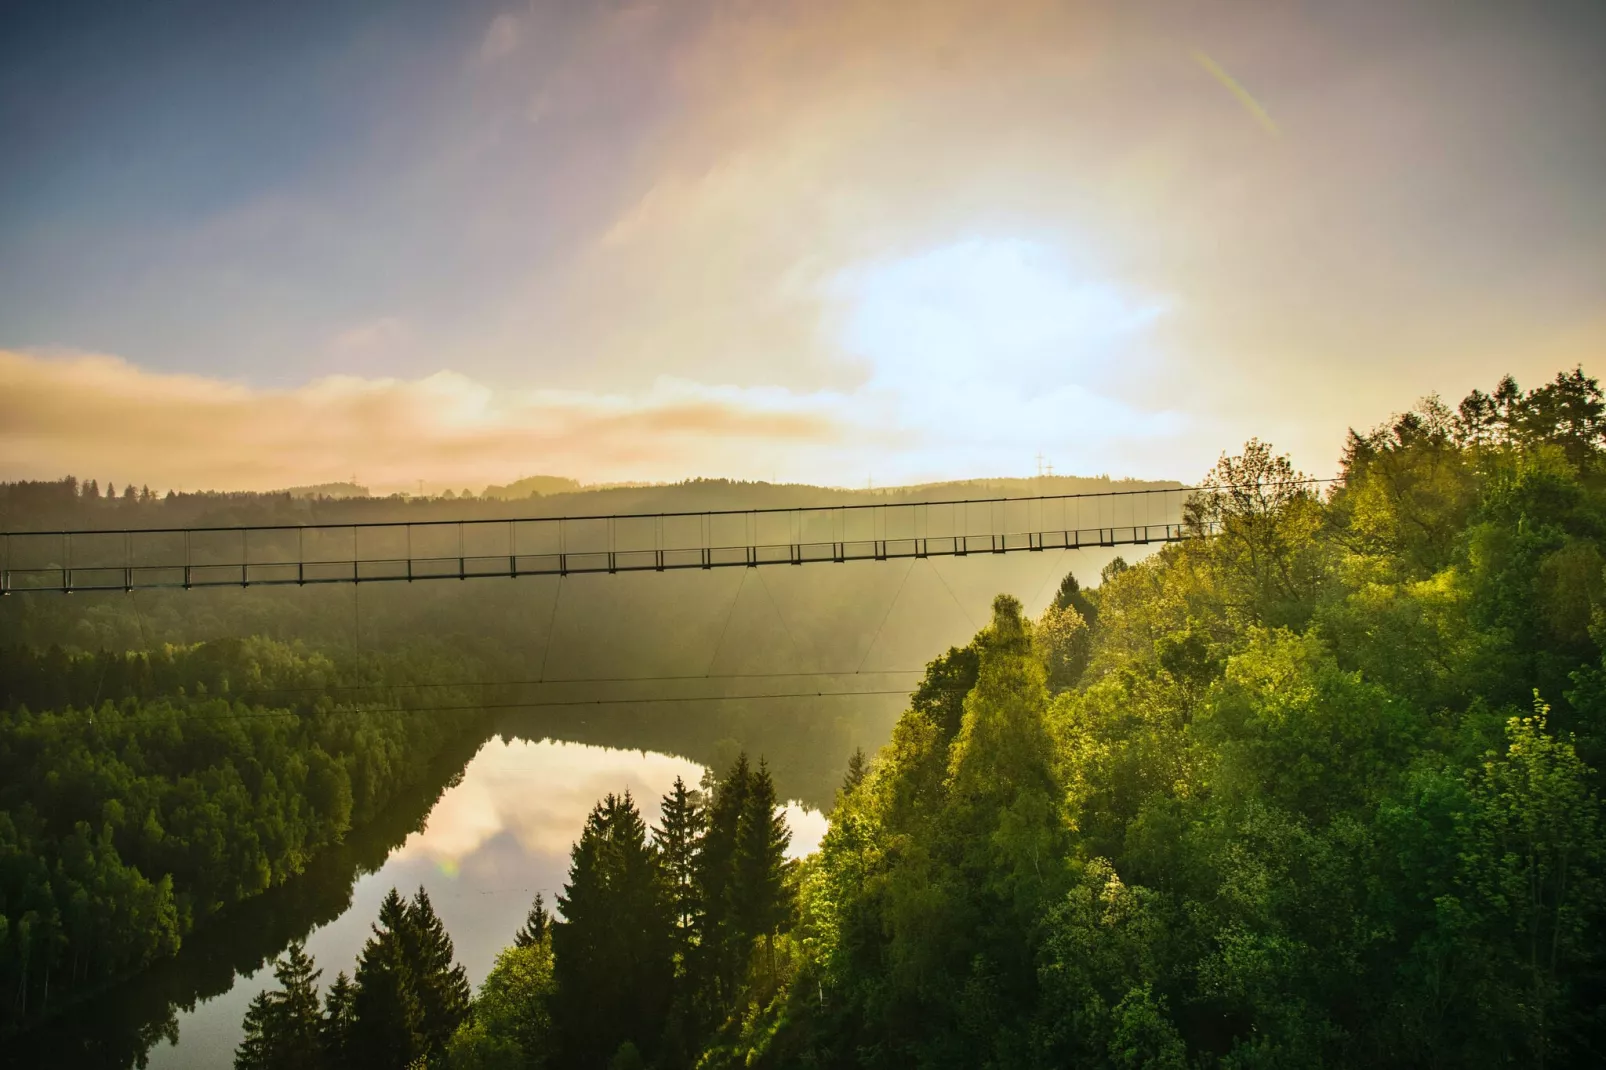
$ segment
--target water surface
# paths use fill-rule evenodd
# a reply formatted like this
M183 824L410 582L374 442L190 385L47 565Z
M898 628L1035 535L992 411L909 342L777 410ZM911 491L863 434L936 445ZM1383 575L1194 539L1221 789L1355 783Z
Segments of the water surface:
M433 805L422 828L405 836L383 859L343 870L350 892L343 907L324 892L310 915L302 908L303 896L279 896L303 914L284 923L289 930L251 960L269 957L285 938L301 937L323 973L319 986L326 986L340 969L350 973L386 893L394 886L408 894L423 886L454 940L457 957L476 987L523 921L534 894L543 893L551 904L566 876L570 849L594 803L609 792L631 792L651 824L656 822L659 802L678 776L694 786L701 780L705 768L682 757L574 743L495 738L485 744ZM206 941L227 942L231 934L198 933L167 974L214 973L208 994L166 1023L175 1039L158 1039L149 1051L149 1066L162 1070L230 1066L245 1009L257 992L274 984L270 965L248 971L220 972L225 954L207 955ZM827 824L823 815L792 803L786 816L793 831L792 856L814 850ZM260 922L246 912L221 924L247 927ZM269 899L256 910L278 918L286 912ZM339 880L339 866L327 877L309 873L308 885ZM115 1057L85 1061L112 1066ZM112 998L132 1000L132 991Z

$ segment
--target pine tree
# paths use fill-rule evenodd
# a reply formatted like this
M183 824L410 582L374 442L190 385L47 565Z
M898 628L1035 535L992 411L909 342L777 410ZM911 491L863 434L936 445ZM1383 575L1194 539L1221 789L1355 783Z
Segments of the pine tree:
M735 870L742 815L746 811L754 777L745 752L740 753L726 776L714 785L701 848L697 855L695 868L699 908L694 975L709 1020L722 1019L732 1002L751 953L751 941L744 940L735 917Z
M851 793L862 783L868 772L868 761L861 746L856 748L850 757L842 788L844 793Z
M345 972L340 971L326 994L322 1027L322 1047L328 1066L337 1067L347 1066L354 1010L353 1003L356 990Z
M244 1018L244 1038L236 1051L234 1063L236 1070L313 1070L326 1065L320 1034L322 1022L315 983L320 973L300 942L292 943L273 969L281 990L260 992L253 1000Z
M464 968L454 963L454 946L424 889L421 885L406 911L403 946L414 998L419 1009L419 1030L424 1052L433 1064L444 1057L446 1046L457 1027L468 1015L471 993Z
M552 940L557 991L554 1011L561 1066L601 1066L628 1040L651 1055L657 1049L672 999L674 978L672 906L655 851L647 840L647 829L629 795L608 797L594 808L572 853L569 879L558 901L564 920L554 925Z
M537 893L524 924L515 935L515 945L519 947L534 947L546 944L550 939L552 919L544 904L544 895Z
M785 822L784 811L778 805L774 785L766 763L761 759L758 769L751 776L738 827L738 834L732 869L732 922L745 957L758 937L764 939L770 972L773 977L773 936L787 926L790 919L790 907L785 880L786 850L790 843L790 832Z
M425 1051L421 1033L422 1011L416 998L406 948L411 920L406 902L392 889L381 904L379 919L360 954L354 981L349 1053L351 1066L384 1070L396 1070L406 1066Z
M706 826L706 817L698 793L687 787L682 779L677 776L672 791L661 801L661 825L654 831L654 838L668 885L676 919L676 926L683 941L689 940L698 915L698 901L696 872L697 858Z

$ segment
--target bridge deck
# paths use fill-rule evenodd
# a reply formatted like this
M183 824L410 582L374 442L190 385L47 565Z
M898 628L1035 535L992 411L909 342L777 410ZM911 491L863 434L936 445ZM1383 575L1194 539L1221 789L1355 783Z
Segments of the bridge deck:
M1184 488L1085 495L694 513L259 527L9 533L0 537L0 593L95 591L233 586L245 587L658 571L971 555L1175 542L1193 533L1181 523L1181 509L1190 491Z

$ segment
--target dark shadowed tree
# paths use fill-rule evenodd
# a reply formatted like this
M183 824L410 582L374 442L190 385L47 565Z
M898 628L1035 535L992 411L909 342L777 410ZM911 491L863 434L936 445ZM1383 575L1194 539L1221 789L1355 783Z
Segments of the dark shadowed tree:
M698 893L696 875L697 854L702 845L705 826L705 815L697 792L687 787L682 778L677 777L671 792L662 799L660 825L653 831L675 916L677 932L683 942L689 940L698 915Z
M671 1006L674 984L674 915L668 889L641 816L629 794L610 795L593 809L572 852L569 878L558 900L563 920L555 924L552 937L555 987L554 1016L559 1066L600 1067L627 1041L650 1055L656 1051Z
M416 997L407 956L409 913L405 902L393 888L382 902L377 923L360 954L354 980L350 1042L351 1065L372 1070L400 1070L425 1053L422 1029L423 1012Z
M244 1018L244 1036L235 1054L235 1070L313 1070L333 1064L326 1062L316 981L319 974L300 942L292 943L273 968L280 987L278 991L262 991L254 998Z
M432 1064L442 1059L451 1036L468 1013L471 991L463 967L454 963L454 947L424 888L420 887L408 907L403 941L409 977L419 1012L419 1030L424 1052Z
M544 895L537 893L524 923L515 935L515 945L519 947L529 947L543 945L549 941L552 919L544 904Z
M790 834L766 763L763 759L752 774L739 823L732 878L732 921L744 954L750 954L753 943L762 937L766 946L766 960L771 977L774 968L773 937L788 926L791 918L791 905L785 881L785 852L790 843Z

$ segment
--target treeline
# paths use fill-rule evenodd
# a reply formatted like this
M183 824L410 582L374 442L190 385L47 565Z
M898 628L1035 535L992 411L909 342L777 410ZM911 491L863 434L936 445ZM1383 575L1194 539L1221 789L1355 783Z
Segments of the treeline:
M176 950L187 934L222 910L301 873L312 858L376 816L398 793L426 776L435 755L464 734L483 731L482 719L468 712L423 716L408 707L467 702L472 696L448 690L415 691L412 680L463 679L477 668L427 653L339 662L294 646L256 638L129 654L69 655L60 651L0 650L0 1028L9 1031Z
M70 477L47 481L0 482L0 531L105 530L203 526L285 526L406 521L477 520L638 513L685 512L877 504L1045 494L1097 493L1103 491L1178 487L1177 482L1066 476L939 483L872 490L699 478L673 484L563 489L562 483L531 483L531 491L516 495L517 487L486 487L484 495L425 496L352 497L312 496L289 492L157 492L146 486L100 484Z
M422 890L407 904L392 890L351 977L338 974L319 1003L316 967L297 944L274 967L279 988L259 994L246 1015L236 1070L407 1067L495 1068L688 1066L731 1017L784 991L787 934L795 916L794 867L784 859L790 836L765 764L752 768L744 753L707 796L678 781L661 803L659 824L650 830L630 795L610 795L595 805L574 848L556 920L538 895L525 925L501 954L473 1001L446 934Z

